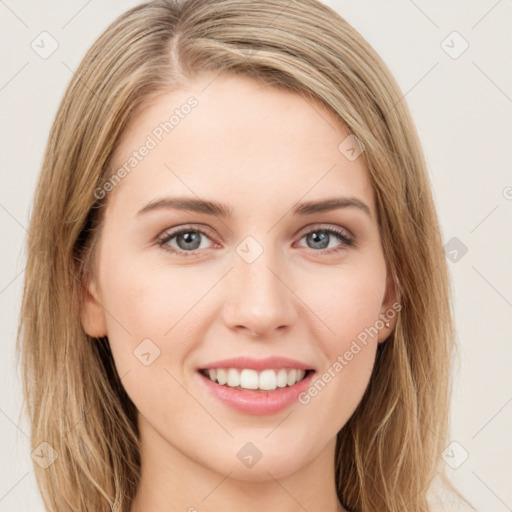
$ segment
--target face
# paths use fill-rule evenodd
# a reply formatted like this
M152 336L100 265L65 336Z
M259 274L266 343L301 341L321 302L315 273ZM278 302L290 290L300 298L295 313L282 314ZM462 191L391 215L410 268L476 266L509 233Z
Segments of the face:
M368 384L378 346L392 331L380 320L394 302L380 240L374 194L363 158L350 150L349 134L330 112L292 92L275 89L246 78L223 75L212 81L211 76L154 100L133 119L114 155L114 170L126 167L103 193L109 194L96 256L94 274L87 283L82 322L90 336L107 335L119 375L137 410L144 451L160 454L164 464L177 460L245 480L280 478L333 455L335 437L356 409ZM211 376L227 383L213 383L202 369L216 369ZM334 208L315 207L311 204L329 200Z

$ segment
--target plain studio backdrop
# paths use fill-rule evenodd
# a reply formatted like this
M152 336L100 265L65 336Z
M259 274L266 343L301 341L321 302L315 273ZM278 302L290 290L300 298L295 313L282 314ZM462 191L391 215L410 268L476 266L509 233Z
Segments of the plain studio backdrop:
M335 9L366 38L388 65L397 80L417 126L426 157L453 283L455 320L461 356L455 367L450 441L443 455L450 478L479 510L498 512L512 510L512 261L512 66L512 2L508 0L460 0L448 2L440 0L347 1L332 0L324 2ZM49 130L64 90L85 52L112 20L139 1L62 0L58 1L1 0L0 5L1 62L0 101L2 111L0 213L2 246L0 272L0 297L2 325L0 428L0 511L44 511L32 468L27 419L19 416L22 403L20 372L15 360L15 336L21 300L25 263L24 242L32 206L31 202ZM448 510L470 510L454 502Z

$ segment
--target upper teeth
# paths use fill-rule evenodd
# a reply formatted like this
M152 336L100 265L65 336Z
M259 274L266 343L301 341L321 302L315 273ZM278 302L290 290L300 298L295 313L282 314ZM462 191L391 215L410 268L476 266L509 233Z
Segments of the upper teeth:
M220 368L216 369L209 369L204 373L214 382L231 387L240 387L246 389L274 390L278 387L292 386L303 379L305 375L305 370L301 369L281 369L277 370L269 369L259 372L252 369L241 369L231 368L227 369Z

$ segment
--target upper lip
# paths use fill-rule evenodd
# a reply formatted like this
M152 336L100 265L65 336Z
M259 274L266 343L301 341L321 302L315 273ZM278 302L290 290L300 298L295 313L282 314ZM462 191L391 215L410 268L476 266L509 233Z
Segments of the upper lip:
M200 367L199 369L233 368L244 369L252 369L261 371L268 369L278 369L285 368L294 369L313 370L314 368L307 364L297 360L286 357L275 356L262 359L256 359L244 356L236 357L215 361Z

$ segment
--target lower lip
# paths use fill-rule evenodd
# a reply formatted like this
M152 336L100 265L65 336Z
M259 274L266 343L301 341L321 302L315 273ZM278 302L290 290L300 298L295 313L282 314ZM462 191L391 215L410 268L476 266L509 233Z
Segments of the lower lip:
M221 385L211 380L199 372L197 372L201 380L211 393L218 399L227 405L243 413L254 415L263 415L276 413L288 407L293 403L298 400L298 396L308 388L315 372L311 371L302 381L293 385L267 392L254 391L249 390L245 391L232 388L226 385Z

